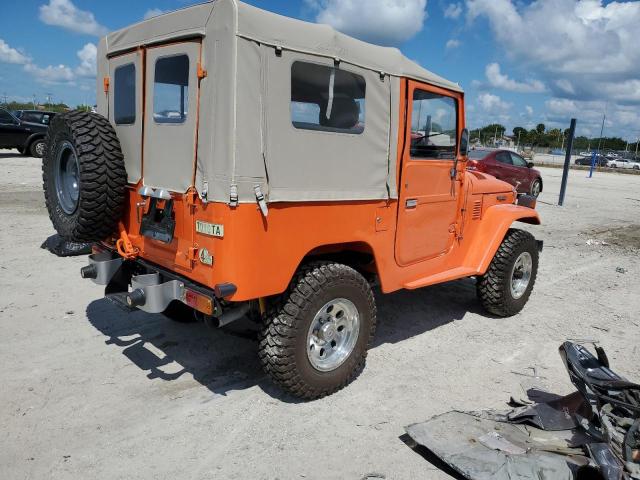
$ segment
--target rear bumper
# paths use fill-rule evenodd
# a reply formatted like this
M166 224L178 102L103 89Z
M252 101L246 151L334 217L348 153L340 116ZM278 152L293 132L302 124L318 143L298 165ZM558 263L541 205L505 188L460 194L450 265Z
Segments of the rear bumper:
M231 284L221 284L212 289L197 284L182 276L164 269L142 259L127 260L110 250L104 249L89 256L89 264L81 269L81 276L105 287L106 296L130 308L137 308L149 313L163 313L172 301L179 301L206 315L216 317L222 314L220 300L236 292L236 287Z

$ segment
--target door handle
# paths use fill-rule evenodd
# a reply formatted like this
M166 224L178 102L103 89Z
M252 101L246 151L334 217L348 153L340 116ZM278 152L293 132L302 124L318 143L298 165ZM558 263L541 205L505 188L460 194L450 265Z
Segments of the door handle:
M407 199L405 203L405 204L406 209L414 209L416 208L418 204L418 200L416 199Z

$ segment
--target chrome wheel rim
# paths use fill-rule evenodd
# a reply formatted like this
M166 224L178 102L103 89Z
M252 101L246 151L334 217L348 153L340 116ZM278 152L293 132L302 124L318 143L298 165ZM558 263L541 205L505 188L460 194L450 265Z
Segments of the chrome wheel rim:
M307 336L307 356L312 366L318 371L325 372L334 370L344 363L354 350L358 338L360 321L359 313L354 303L347 299L337 298L327 303L317 312L312 321Z
M540 184L537 180L536 182L534 182L532 190L532 195L536 197L539 195L540 191Z
M45 142L40 142L36 144L35 150L37 155L42 156L43 156L45 148Z
M512 296L514 299L518 299L522 297L526 291L529 285L531 279L533 267L532 255L528 252L524 252L519 255L514 264L511 274L511 278L510 287Z
M76 211L78 205L79 193L79 167L75 150L69 142L64 142L58 151L55 163L55 185L59 205L66 214L71 215Z

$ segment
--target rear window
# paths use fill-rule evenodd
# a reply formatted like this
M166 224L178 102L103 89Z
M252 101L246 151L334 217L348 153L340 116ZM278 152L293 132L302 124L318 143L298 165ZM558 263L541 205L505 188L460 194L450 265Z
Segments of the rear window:
M114 120L117 125L135 124L136 118L136 76L135 65L132 63L116 67L114 75Z
M294 127L298 129L322 131L352 134L360 134L364 132L365 124L365 107L366 85L365 79L360 75L333 67L304 62L294 62L292 66L291 93L291 120Z
M471 159L478 160L482 160L488 156L490 152L485 151L481 150L470 150L468 154L468 158Z
M189 57L183 54L175 56L159 58L156 63L155 67L154 88L154 120L158 123L162 123L175 124L184 123L188 114L189 80Z

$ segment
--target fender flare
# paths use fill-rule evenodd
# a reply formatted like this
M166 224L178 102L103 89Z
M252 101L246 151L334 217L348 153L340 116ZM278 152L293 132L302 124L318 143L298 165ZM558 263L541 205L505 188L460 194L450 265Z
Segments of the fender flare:
M465 265L474 268L480 274L484 274L487 270L494 256L507 232L512 226L514 222L520 222L535 225L541 225L540 217L537 211L527 207L510 204L508 205L496 205L489 207L483 215L481 221L481 225L474 235L473 242L469 248Z
M30 135L25 141L22 147L26 150L27 150L33 141L40 138L44 139L46 136L46 132L35 132Z

